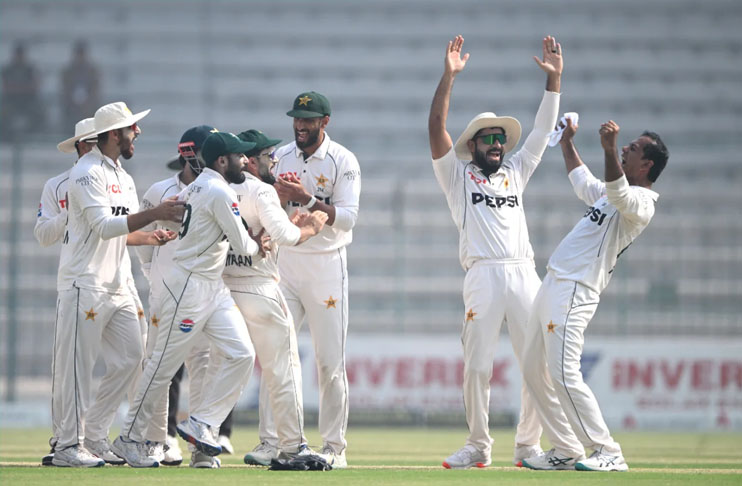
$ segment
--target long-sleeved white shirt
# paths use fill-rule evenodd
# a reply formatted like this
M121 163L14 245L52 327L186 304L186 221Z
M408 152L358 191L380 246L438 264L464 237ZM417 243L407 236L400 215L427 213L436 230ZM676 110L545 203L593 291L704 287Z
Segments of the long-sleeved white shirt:
M618 258L647 226L655 213L655 203L659 196L652 190L638 186L630 186L625 176L609 183L605 183L594 177L585 165L581 165L569 172L569 178L578 197L590 206L581 219L559 244L549 260L547 267L557 278L576 281L600 293L607 286Z
M64 234L67 218L67 183L71 169L68 169L62 173L47 180L42 191L36 223L34 229L34 235L41 246L46 247L50 246L61 240Z
M234 283L244 283L244 279L248 278L252 281L264 280L279 281L279 276L276 258L278 246L293 246L297 244L301 236L301 230L289 220L288 215L281 206L280 201L274 187L263 182L251 174L245 173L246 179L241 185L231 184L236 193L241 215L255 236L263 229L271 238L272 250L263 257L258 254L253 256L239 254L231 248L227 255L224 271L224 279L227 284Z
M358 218L359 202L361 187L361 174L359 164L354 154L341 145L331 140L326 132L325 138L314 154L304 160L301 150L292 142L279 148L275 153L279 160L274 170L278 177L292 172L300 179L304 188L318 199L335 207L335 219L332 226L326 224L322 231L316 236L297 246L286 247L283 251L303 253L314 253L331 251L349 245L352 240L352 230ZM286 210L291 214L301 206L297 203L289 201Z
M75 287L114 293L124 293L128 291L128 283L131 273L130 265L125 265L126 243L128 232L127 214L138 212L138 200L133 179L121 166L120 161L114 161L103 155L96 146L92 151L84 155L70 171L67 192L68 215L66 231L63 238L57 286L59 290L67 290Z
M464 270L468 270L476 261L485 259L499 261L533 260L533 251L530 243L524 210L523 193L530 178L539 163L548 143L549 135L555 125L559 108L560 93L545 91L535 119L534 127L521 148L503 162L498 171L486 177L479 168L470 161L463 161L456 158L454 148L442 157L433 161L435 176L446 197L453 219L459 231L459 250L460 262Z
M186 202L184 218L179 233L179 243L174 253L173 261L184 270L197 275L204 279L215 280L221 279L227 252L231 245L237 253L253 256L258 253L259 247L249 234L242 221L236 194L221 174L209 168L205 168L199 176L180 195Z

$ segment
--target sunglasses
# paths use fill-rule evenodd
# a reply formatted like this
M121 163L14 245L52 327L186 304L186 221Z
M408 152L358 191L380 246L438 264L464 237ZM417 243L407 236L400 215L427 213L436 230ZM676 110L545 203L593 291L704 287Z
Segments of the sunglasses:
M269 161L274 164L278 161L278 159L275 154L275 150L270 152L261 153L260 152L259 157L263 157L268 158Z
M481 135L476 138L482 141L486 145L493 145L496 141L503 145L506 143L507 138L505 134L499 133L492 133L494 134Z

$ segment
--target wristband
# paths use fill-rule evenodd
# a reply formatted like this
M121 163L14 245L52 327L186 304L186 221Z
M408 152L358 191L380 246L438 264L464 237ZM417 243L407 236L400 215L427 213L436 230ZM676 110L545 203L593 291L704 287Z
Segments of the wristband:
M311 209L318 201L316 197L313 194L310 199L307 203L302 206L303 207L307 209Z

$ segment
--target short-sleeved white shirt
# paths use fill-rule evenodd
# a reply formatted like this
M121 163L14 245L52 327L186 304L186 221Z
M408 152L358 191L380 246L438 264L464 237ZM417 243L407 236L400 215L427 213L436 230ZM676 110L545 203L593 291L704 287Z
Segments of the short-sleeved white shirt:
M118 162L103 155L96 146L92 151L84 155L70 171L68 183L68 219L66 232L63 238L58 277L58 290L66 290L75 287L113 293L125 293L129 291L128 280L131 273L130 265L124 265L128 230L127 215L138 212L139 207L134 181Z
M335 220L332 226L326 224L320 233L298 246L285 247L282 251L302 253L314 253L331 251L349 245L352 240L352 229L357 220L361 187L361 174L359 164L354 154L341 145L331 140L325 131L325 138L314 154L304 160L302 151L292 142L278 149L275 153L279 160L273 172L279 177L288 173L293 173L300 179L304 188L318 199L335 207L336 213ZM295 202L288 202L286 211L291 215L300 205Z
M554 273L557 278L576 281L598 292L602 292L608 283L618 258L647 226L655 213L655 203L659 196L655 191L639 186L630 186L625 176L605 184L593 176L584 164L570 171L569 177L577 194L589 207L581 219L556 248L548 262L548 270Z

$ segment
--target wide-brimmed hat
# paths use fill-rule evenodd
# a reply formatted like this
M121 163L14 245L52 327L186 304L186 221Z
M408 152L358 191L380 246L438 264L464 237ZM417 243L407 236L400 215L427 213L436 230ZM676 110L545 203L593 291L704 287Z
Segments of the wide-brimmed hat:
M194 153L201 149L206 138L212 133L219 132L216 128L206 125L199 125L191 128L185 131L181 137L178 147L180 155L167 163L167 168L174 170L181 170L185 164L185 160L182 155L182 151L190 148Z
M252 142L256 144L253 149L245 154L247 157L257 155L264 149L278 145L281 141L281 139L272 139L267 137L262 131L251 129L242 132L237 135L241 140L248 142Z
M232 133L226 132L216 132L210 134L205 140L201 149L203 158L207 165L212 164L219 156L233 154L243 154L253 149L256 144L252 142L247 142L242 140Z
M286 113L288 116L296 118L317 118L331 115L331 110L329 100L323 95L314 91L310 91L299 94L295 99L293 105L293 109Z
M72 153L76 152L75 144L79 141L95 141L94 118L87 118L77 122L75 126L75 135L59 143L57 147L60 152L67 153Z
M466 143L480 130L486 128L502 128L507 136L507 140L503 148L503 152L510 152L517 144L521 135L521 126L517 119L508 116L498 117L492 112L485 112L479 114L472 119L456 142L455 147L455 151L456 157L462 160L472 160L472 155Z
M149 114L150 108L134 115L124 102L116 102L102 106L96 111L94 116L95 124L95 135L117 129L131 126Z

